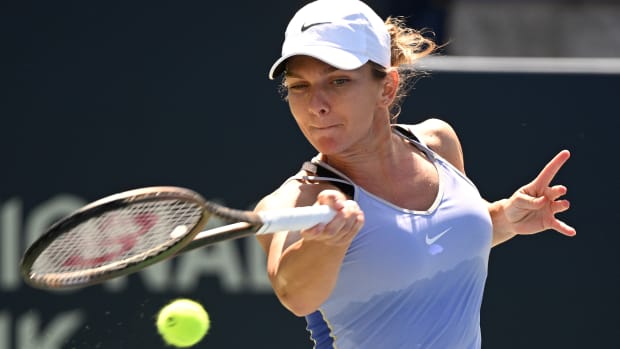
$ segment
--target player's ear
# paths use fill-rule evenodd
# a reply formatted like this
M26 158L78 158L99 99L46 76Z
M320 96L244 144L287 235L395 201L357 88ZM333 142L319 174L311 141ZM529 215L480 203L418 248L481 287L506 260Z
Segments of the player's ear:
M386 75L382 82L381 98L381 102L387 106L391 105L395 98L396 94L398 90L399 82L399 75L397 70L392 68L387 70Z

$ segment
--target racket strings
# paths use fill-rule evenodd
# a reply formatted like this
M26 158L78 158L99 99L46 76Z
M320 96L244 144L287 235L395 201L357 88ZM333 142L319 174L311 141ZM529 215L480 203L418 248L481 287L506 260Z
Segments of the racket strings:
M62 274L74 275L78 272L99 270L109 265L115 269L122 268L124 262L144 259L170 247L186 236L202 217L202 207L195 202L172 199L170 200L136 202L122 208L109 211L87 220L65 232L50 244L33 263L32 272L36 275L54 274L54 278L62 278Z

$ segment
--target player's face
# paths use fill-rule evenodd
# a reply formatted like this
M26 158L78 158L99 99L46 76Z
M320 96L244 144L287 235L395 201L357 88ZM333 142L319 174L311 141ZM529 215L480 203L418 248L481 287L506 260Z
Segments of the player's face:
M319 60L306 56L295 56L288 61L285 83L288 93L289 107L301 130L312 145L320 152L326 155L360 151L366 146L373 129L382 123L389 122L386 106L380 102L382 98L382 82L373 76L372 67L367 64L355 70L339 70Z

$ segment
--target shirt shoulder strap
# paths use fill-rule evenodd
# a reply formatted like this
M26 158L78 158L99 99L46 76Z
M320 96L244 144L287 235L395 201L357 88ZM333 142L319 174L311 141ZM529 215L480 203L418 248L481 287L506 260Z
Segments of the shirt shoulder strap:
M400 125L393 124L391 128L397 131L403 136L409 140L412 140L420 144L423 144L419 139L411 130Z
M302 169L311 175L305 178L305 179L311 182L328 182L334 185L346 195L353 199L355 191L355 187L348 181L342 178L342 177L326 167L322 166L320 162L307 161L302 164Z

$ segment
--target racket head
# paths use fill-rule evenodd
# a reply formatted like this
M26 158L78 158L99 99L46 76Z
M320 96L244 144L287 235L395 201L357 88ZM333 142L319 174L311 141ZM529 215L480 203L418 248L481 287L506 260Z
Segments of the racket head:
M205 199L195 192L186 188L161 186L136 189L112 195L91 203L55 223L37 240L24 253L21 264L21 272L25 281L32 286L43 289L67 289L78 288L100 283L109 279L130 274L172 256L193 240L194 236L205 226L211 214L205 208Z

